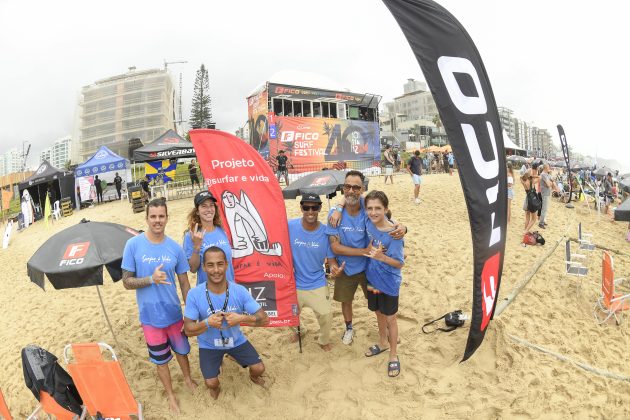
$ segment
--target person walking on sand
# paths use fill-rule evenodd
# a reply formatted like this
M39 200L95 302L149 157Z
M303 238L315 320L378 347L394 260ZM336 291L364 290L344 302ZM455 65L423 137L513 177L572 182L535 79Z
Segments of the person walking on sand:
M257 351L241 331L239 325L264 326L270 322L268 316L254 299L246 288L236 283L228 282L225 275L228 268L227 257L222 249L213 246L206 249L203 256L203 269L206 273L207 281L190 290L186 299L184 314L184 325L187 336L198 336L200 367L207 387L212 398L217 399L220 392L220 383L218 378L223 359L226 354L230 356L242 367L249 367L250 381L263 387L266 383L262 377L265 367Z
M543 229L547 228L546 216L549 204L551 200L551 196L552 190L557 192L557 186L553 182L550 173L550 166L546 162L543 166L543 170L541 174L540 181L540 192L542 199L542 205L539 222L539 227Z
M118 172L116 172L114 180L115 187L117 192L117 195L119 200L121 199L122 181L123 181L121 177L119 176Z
M387 182L387 178L389 177L391 181L391 184L393 184L393 174L395 161L392 155L391 146L386 144L383 154L382 165L384 169L385 176L384 177L384 184L388 183Z
M379 343L372 345L365 354L366 357L372 357L389 350L389 359L387 372L389 377L395 377L399 375L401 370L400 361L397 354L398 326L396 316L398 309L400 286L402 277L401 270L404 264L404 241L400 239L393 239L389 234L394 228L388 214L388 199L385 193L381 191L372 191L365 196L365 205L368 217L366 228L369 240L369 247L366 255L369 259L366 272L368 295L368 309L374 312L377 318L379 337Z
M189 266L183 250L175 241L165 235L165 228L168 221L168 212L165 198L158 198L149 202L146 212L147 231L128 240L124 249L122 263L124 287L128 290L136 290L136 295L140 319L149 354L150 361L156 365L158 375L166 392L170 408L175 414L180 412L179 405L173 391L171 376L168 364L172 357L171 349L175 352L176 358L183 374L186 386L193 392L197 385L191 378L188 356L190 346L187 338L183 333L183 323L181 307L175 282L175 275L179 283L182 296L185 301L190 288L187 274Z
M513 186L514 182L514 175L512 163L508 161L507 166L507 205L507 222L509 223L511 219L511 207L514 196Z
M331 351L330 333L332 322L332 311L323 263L327 262L330 268L331 276L335 277L342 273L345 266L344 263L339 267L330 246L324 225L318 221L318 216L322 206L322 201L318 195L306 192L299 203L303 217L289 220L288 225L297 293L298 303L300 315L305 307L311 308L315 314L320 327L318 342L319 346L325 351ZM292 336L292 343L298 340L297 329ZM300 329L300 334L306 333Z
M94 178L94 184L96 189L97 199L97 203L102 203L103 201L103 190L101 182L97 174Z
M206 249L212 246L216 246L220 248L225 252L228 264L226 275L227 281L234 282L234 271L232 261L232 248L225 232L222 227L216 199L210 191L201 191L194 196L194 207L189 213L187 218L188 226L188 230L184 233L183 248L189 264L191 273L197 273L197 285L204 283L207 279L203 266L203 255Z
M409 160L407 164L407 169L412 178L414 185L414 199L416 204L419 204L420 202L419 194L422 181L421 174L422 176L422 160L420 157L420 153L417 149Z

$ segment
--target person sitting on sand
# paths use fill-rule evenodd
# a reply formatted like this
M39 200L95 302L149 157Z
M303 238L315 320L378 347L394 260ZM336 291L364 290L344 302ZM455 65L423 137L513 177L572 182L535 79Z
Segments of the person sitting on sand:
M175 353L184 377L184 381L190 390L194 390L197 384L191 379L188 355L190 347L187 337L182 333L183 322L180 301L175 283L175 274L179 282L182 295L185 301L190 288L187 274L189 266L183 250L175 241L165 235L165 229L168 219L166 200L162 197L149 202L146 212L147 231L128 240L125 246L122 259L123 283L126 289L136 291L140 320L149 352L150 361L156 365L158 375L166 391L171 410L179 414L179 407L173 391L170 372L168 364L172 357L171 348Z
M266 369L257 351L240 330L239 324L245 323L255 326L266 326L270 319L244 286L227 281L226 276L228 265L225 253L221 248L213 246L206 249L203 256L203 269L207 276L207 281L190 290L186 302L184 313L184 327L187 336L198 336L200 366L206 385L212 398L217 399L220 392L220 383L218 379L223 358L227 354L243 367L249 367L249 375L252 382L264 387L265 381L261 376Z
M370 243L369 250L366 254L369 259L366 274L368 285L368 308L376 314L379 333L379 342L370 347L365 354L366 357L373 357L389 349L388 376L393 377L400 375L400 363L397 352L398 329L396 315L398 308L399 293L402 276L401 271L404 261L403 248L405 242L401 239L394 239L389 234L395 227L389 218L391 215L388 210L388 199L385 193L381 191L371 191L365 198L365 207L369 219L365 225Z
M320 327L320 334L318 340L319 346L325 351L331 351L330 333L332 321L332 312L324 270L324 263L328 262L332 278L343 272L345 265L344 263L339 267L330 246L325 230L325 226L318 221L318 216L323 202L317 194L305 193L300 202L302 217L290 220L288 224L299 310L301 314L304 307L310 307L314 312ZM298 340L297 331L295 331L292 339L293 343Z

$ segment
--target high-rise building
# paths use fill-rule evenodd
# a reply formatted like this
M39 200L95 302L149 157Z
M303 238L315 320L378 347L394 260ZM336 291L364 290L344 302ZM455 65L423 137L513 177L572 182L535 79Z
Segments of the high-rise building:
M513 117L514 113L511 109L504 107L497 107L500 120L502 127L511 139L515 140L516 136L516 129L514 123L514 119Z
M65 168L68 161L71 160L71 136L66 136L54 142L53 145L43 150L40 154L40 162L47 160L54 167L61 169Z
M22 168L23 159L22 152L16 148L12 148L5 153L2 157L4 161L4 173L7 174L21 172Z
M174 129L174 108L175 92L172 80L167 70L154 69L137 71L132 66L127 73L100 80L91 85L83 87L79 101L78 121L76 125L77 132L73 136L73 155L79 163L92 156L100 146L105 145L120 156L128 157L129 139L140 138L144 145L152 141L169 129Z

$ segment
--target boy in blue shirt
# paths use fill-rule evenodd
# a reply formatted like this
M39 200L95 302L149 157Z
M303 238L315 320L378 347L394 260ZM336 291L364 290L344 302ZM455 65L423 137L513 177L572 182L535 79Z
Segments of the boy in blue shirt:
M203 257L203 269L207 275L207 281L193 288L188 295L184 314L185 331L188 336L198 336L200 366L206 384L212 397L217 400L220 390L220 383L218 378L223 357L228 354L244 367L249 367L250 380L264 387L264 380L261 376L266 369L254 347L241 332L239 324L244 323L256 326L266 326L270 319L244 286L227 281L226 276L228 265L226 255L221 248L213 246L205 250Z
M187 274L189 266L182 247L164 234L168 218L166 202L164 198L151 200L146 210L147 231L127 241L123 255L122 263L124 287L129 290L136 290L136 294L140 318L151 361L157 366L157 373L166 391L172 412L179 413L179 407L173 391L168 363L172 358L171 348L175 353L177 360L182 370L186 385L193 391L197 384L191 379L189 363L187 355L190 350L188 340L182 332L183 326L181 307L175 282L176 274L184 301L190 288Z
M303 217L289 220L288 224L298 301L300 312L306 307L310 307L314 312L320 327L320 332L318 343L324 351L331 351L330 334L332 319L332 313L325 276L324 263L328 262L333 277L343 272L344 265L339 267L330 248L324 225L317 220L323 202L317 194L307 193L302 196L300 204Z

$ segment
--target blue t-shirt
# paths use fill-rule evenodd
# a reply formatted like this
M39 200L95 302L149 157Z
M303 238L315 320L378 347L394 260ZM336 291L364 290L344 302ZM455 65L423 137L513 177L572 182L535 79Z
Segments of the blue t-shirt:
M206 293L206 282L191 289L187 296L184 316L189 319L196 321L202 321L207 318L212 314L207 298L209 294L215 312L219 312L223 309L225 302L225 293L216 295L208 291L208 295ZM218 329L214 328L210 328L205 332L198 336L198 343L200 348L217 350L236 347L248 341L241 331L239 325L229 328L226 321L223 320L222 334L229 342L224 344L221 339L221 335ZM226 312L234 312L240 314L246 313L252 315L262 308L254 299L246 288L238 284L228 282L229 292L229 297Z
M368 265L366 275L368 282L375 288L388 295L395 296L399 295L400 284L402 279L401 270L376 259L368 258ZM389 234L390 231L381 231L368 219L366 228L369 239L377 247L380 243L386 250L385 255L404 263L404 256L403 251L404 243L404 239L394 239Z
M311 290L324 287L326 283L324 267L325 259L334 257L330 247L325 225L321 224L315 231L308 231L303 228L301 218L293 219L288 222L289 233L296 284L297 289L302 290Z
M449 165L454 165L454 157L452 153L449 153L447 156L448 161Z
M203 254L207 248L215 246L221 249L225 252L228 264L228 268L226 272L227 281L234 282L234 271L232 261L232 251L231 246L225 233L222 228L217 226L213 231L208 232L204 235L202 245L199 252L200 258L200 265L197 272L197 285L207 282L207 275L203 269ZM189 231L185 233L183 244L184 252L188 260L194 251L193 243Z
M140 320L142 324L159 328L163 328L182 320L181 304L177 292L177 280L175 274L183 274L189 270L189 264L181 246L173 240L167 237L159 244L151 243L143 233L128 240L125 246L121 265L122 269L135 273L135 277L140 278L151 276L157 267L163 263L161 270L165 272L170 285L154 284L136 290L136 294Z
M326 234L330 236L339 236L342 245L354 248L366 248L368 244L368 240L365 227L367 218L363 205L363 199L361 199L361 210L355 217L348 214L345 207L342 212L342 218L336 229L329 225L326 225ZM338 255L337 258L339 266L345 261L344 273L349 276L366 271L368 257L358 256L346 256ZM328 217L336 210L333 209L329 212Z

